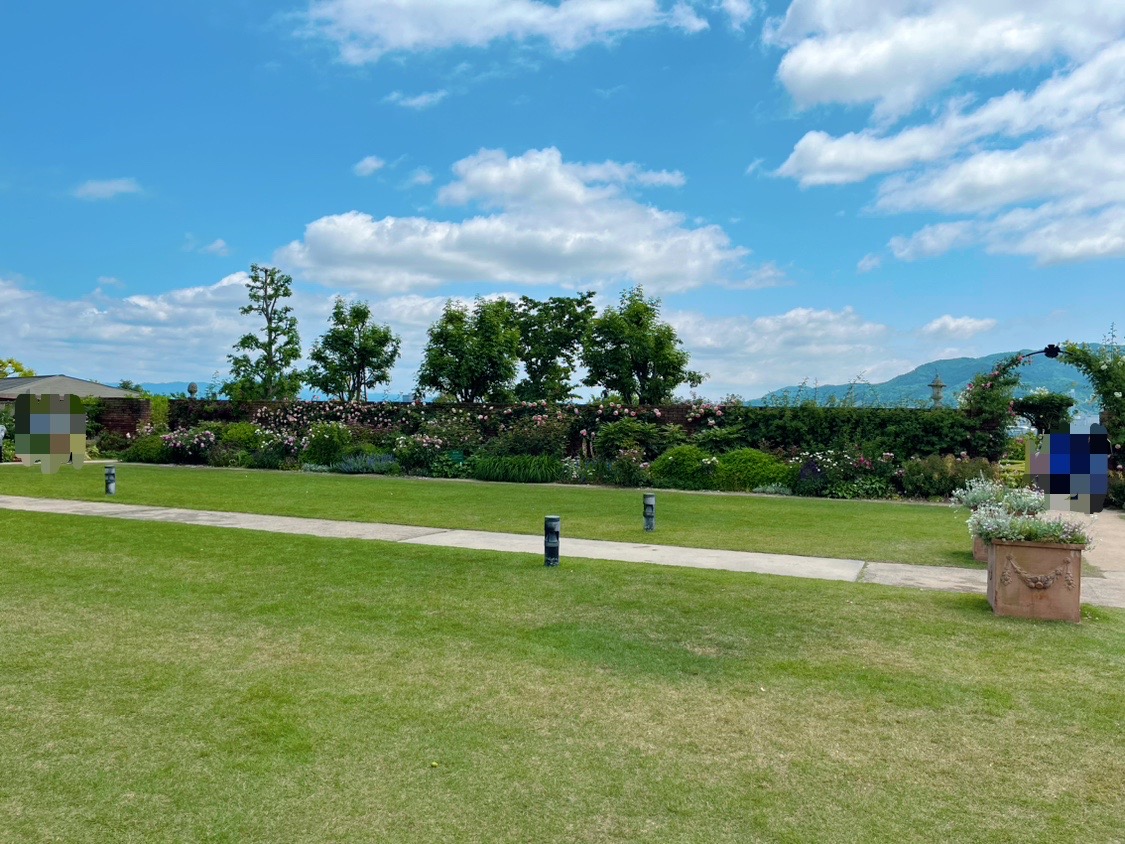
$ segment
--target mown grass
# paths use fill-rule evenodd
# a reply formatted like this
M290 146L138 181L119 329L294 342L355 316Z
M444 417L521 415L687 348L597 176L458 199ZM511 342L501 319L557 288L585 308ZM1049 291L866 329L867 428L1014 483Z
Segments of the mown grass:
M994 618L983 597L596 561L571 561L549 570L535 557L91 518L0 511L4 547L0 573L0 842L740 842L1075 842L1120 840L1125 805L1125 612L1085 608L1081 626Z
M101 467L65 468L50 476L21 467L0 469L0 493L198 509L284 515L532 534L542 533L544 515L561 515L564 536L608 540L931 565L982 567L973 561L965 514L946 507L907 503L843 501L660 491L657 497L657 532L643 532L642 495L637 490L446 481L427 479L119 465L116 498L106 499Z

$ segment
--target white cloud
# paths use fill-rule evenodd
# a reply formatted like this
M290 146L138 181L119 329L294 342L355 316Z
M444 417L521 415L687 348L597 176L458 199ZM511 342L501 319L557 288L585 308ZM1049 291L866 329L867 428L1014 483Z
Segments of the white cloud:
M418 167L412 171L406 182L406 187L423 186L433 183L434 178L429 169L425 167Z
M972 94L948 100L930 121L895 129L878 120L867 128L835 137L815 129L801 138L777 172L807 186L854 183L881 174L873 209L886 213L939 213L963 219L924 227L911 235L891 239L892 253L907 260L939 255L950 249L978 245L990 253L1027 255L1040 264L1125 256L1125 4L1088 2L1064 6L1040 1L1015 5L995 0L964 6L952 0L907 4L837 3L831 30L842 32L850 25L865 38L896 30L905 14L916 24L935 16L951 20L959 15L985 16L992 30L1018 19L1026 30L1039 32L1053 48L1017 68L1033 68L1057 53L1069 61L1060 69L1028 90L1013 89L974 104ZM775 38L788 26L792 33L814 32L830 17L823 7L797 0ZM901 84L930 92L908 66L878 90L893 99ZM973 69L981 75L1000 71L988 64ZM856 101L828 90L826 100ZM794 35L798 44L813 43Z
M921 329L922 333L928 335L939 335L966 340L976 335L993 329L997 324L997 320L989 318L981 319L966 316L962 317L957 317L947 314L933 320Z
M876 103L877 113L890 117L910 110L921 101L962 76L993 76L1030 67L1044 67L1057 60L1083 61L1125 33L1125 4L1112 0L907 0L794 0L783 19L768 26L766 39L788 48L777 75L802 107L822 103Z
M407 96L396 90L385 96L384 102L392 103L405 108L420 110L431 107L439 103L447 97L449 92L445 88L412 96Z
M755 12L753 4L748 0L721 0L721 8L728 16L731 26L737 30L741 30L753 19Z
M889 327L863 318L849 306L839 311L797 308L775 316L714 318L695 312L670 312L667 316L692 356L691 367L710 373L702 392L713 396L732 391L751 398L782 386L796 384L805 379L822 383L845 383L862 372L879 368L889 355L887 344L891 332Z
M860 260L857 265L857 272L862 273L866 273L879 268L882 263L881 257L873 253L869 253Z
M910 261L940 255L954 248L970 244L974 240L973 225L966 221L936 224L924 227L908 238L899 236L892 238L888 244L895 257L901 260Z
M439 188L437 202L448 207L467 207L469 215L460 222L416 217L388 217L378 220L358 210L324 217L309 223L304 238L278 251L276 260L320 284L352 286L381 293L402 293L458 282L534 284L576 284L641 283L660 293L686 291L707 284L750 287L778 284L781 271L771 265L747 270L743 262L749 251L733 245L721 227L714 225L688 226L684 215L642 204L628 194L629 187L682 185L683 175L609 161L595 164L566 163L557 149L549 148L511 157L499 150L483 150L454 164L455 180Z
M477 0L471 4L458 0L342 0L312 0L305 17L302 35L326 39L337 46L341 60L354 65L375 62L388 53L429 51L459 46L484 47L497 41L545 41L557 51L573 51L594 43L608 43L631 32L662 28L678 29L691 33L707 28L707 23L688 3L678 2L670 7L656 0L562 0L556 3L539 0Z
M105 180L88 180L74 189L73 195L78 198L88 200L96 200L109 199L122 194L139 193L143 191L136 179L130 177Z
M384 167L387 163L378 156L370 155L362 159L353 166L353 171L357 176L364 177L368 177Z
M227 256L230 251L228 244L224 240L220 238L203 247L199 251L204 253L219 256Z

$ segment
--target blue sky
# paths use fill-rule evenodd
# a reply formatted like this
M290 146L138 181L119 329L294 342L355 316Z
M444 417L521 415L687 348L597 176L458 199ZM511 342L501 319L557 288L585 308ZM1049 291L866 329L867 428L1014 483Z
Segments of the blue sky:
M603 307L634 283L657 295L707 380L701 394L754 396L786 384L884 380L933 358L985 354L1069 339L1097 341L1125 311L1125 5L1116 0L816 0L763 3L744 0L414 0L319 0L289 4L234 0L170 4L125 1L110 3L15 4L0 22L0 357L14 356L38 370L103 380L208 382L253 320L238 315L250 263L276 265L293 275L303 348L325 330L333 295L364 299L405 341L391 388L410 391L428 325L448 298L597 291Z

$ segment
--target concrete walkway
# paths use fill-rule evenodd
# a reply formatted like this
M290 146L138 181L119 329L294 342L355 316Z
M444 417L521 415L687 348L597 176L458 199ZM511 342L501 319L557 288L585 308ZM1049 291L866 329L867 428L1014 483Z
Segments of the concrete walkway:
M567 538L564 521L561 554L564 564L567 558L599 559L877 584L891 586L984 594L986 586L985 570L864 561ZM372 540L422 545L543 555L543 538L538 536L375 523L209 511L0 495L0 509L177 523L326 537ZM1104 578L1083 577L1081 588L1084 603L1125 609L1125 561L1115 570L1104 567ZM1102 520L1119 519L1111 541L1101 546L1103 561L1117 563L1125 560L1125 521L1119 513L1104 514L1096 525L1101 537ZM1116 540L1119 526L1121 543Z

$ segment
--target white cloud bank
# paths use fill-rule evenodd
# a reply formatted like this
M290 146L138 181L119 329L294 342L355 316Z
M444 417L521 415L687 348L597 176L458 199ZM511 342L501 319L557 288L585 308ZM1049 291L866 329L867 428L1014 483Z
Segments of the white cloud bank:
M778 75L800 105L874 103L873 121L864 129L836 136L813 130L800 139L778 172L805 187L854 183L880 176L873 210L888 213L935 213L960 218L924 227L913 235L896 237L889 244L896 257L912 260L978 244L993 253L1032 256L1039 264L1125 256L1125 4L1114 0L975 0L795 0L785 17L770 28L770 38L787 48ZM986 99L967 95L941 103L929 99L956 80L962 89L980 78L1016 71L1039 73L1054 67L1054 74L1025 90L1014 89ZM895 119L920 104L932 105L931 116L918 124L896 125Z
M112 384L125 377L137 381L191 381L206 385L217 370L225 376L232 346L243 333L260 328L255 317L238 315L238 308L247 303L246 274L239 271L213 284L185 288L154 295L114 296L99 288L85 296L66 300L39 292L18 281L0 279L0 300L6 303L13 350L21 361L41 372L59 372ZM692 366L711 375L700 392L715 399L732 392L750 397L807 379L811 383L846 383L862 373L872 382L886 379L942 354L955 331L913 333L914 346L902 349L902 334L847 307L839 310L798 308L777 315L720 317L692 311L666 311L664 317L676 328L692 358ZM430 324L439 317L447 297L412 293L374 298L359 294L371 303L376 320L388 323L402 338L402 357L393 371L390 393L411 392ZM305 351L327 328L334 294L357 298L348 288L320 292L295 283L291 301ZM931 323L970 326L982 320L944 316ZM603 298L603 304L616 301L616 294ZM963 354L990 351L964 349ZM42 325L58 327L46 333Z
M437 200L442 206L479 212L458 222L413 216L376 218L356 210L320 218L307 225L303 240L295 241L277 252L277 262L315 282L329 286L346 286L378 294L405 293L460 282L571 286L640 283L657 293L681 292L709 284L740 288L770 287L785 283L784 273L770 263L749 269L744 262L749 250L734 245L719 225L688 225L685 215L645 205L630 195L630 189L677 187L685 183L683 173L647 170L632 162L568 163L557 149L549 148L511 157L499 150L483 150L453 165L454 180L438 189Z
M385 161L377 156L369 155L362 159L353 166L353 170L354 174L360 177L367 177L372 175L381 169L386 165Z
M938 335L964 340L997 327L997 320L989 318L983 319L968 317L954 317L950 314L946 314L930 322L921 329L922 334L934 336Z
M553 3L542 0L415 0L313 0L304 14L300 35L323 39L335 45L343 62L355 65L377 62L387 54L430 51L458 47L486 47L498 42L544 42L558 52L571 52L593 44L606 44L632 33L663 29L692 34L710 29L709 15L716 15L741 31L754 17L754 5L748 0L677 0L562 0Z

